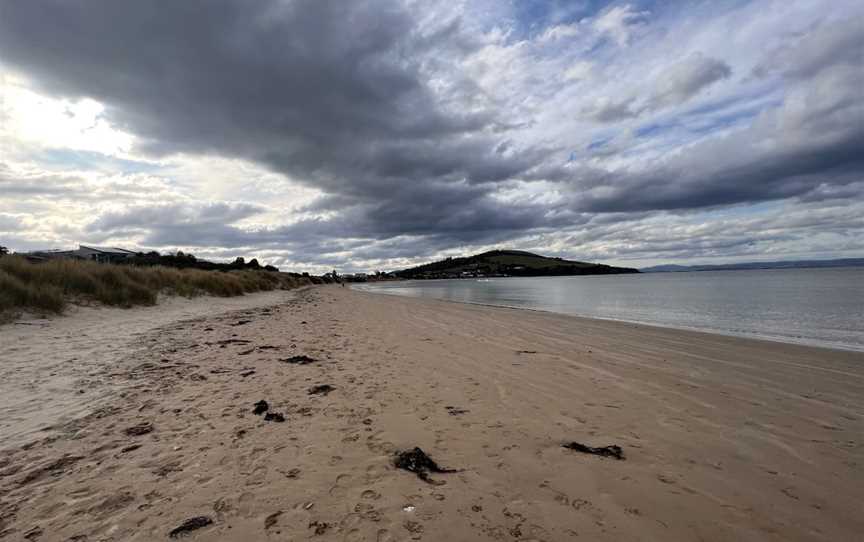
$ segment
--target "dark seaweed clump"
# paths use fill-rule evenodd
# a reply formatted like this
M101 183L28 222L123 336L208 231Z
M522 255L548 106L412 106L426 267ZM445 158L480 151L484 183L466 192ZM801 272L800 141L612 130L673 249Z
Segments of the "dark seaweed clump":
M441 467L433 460L419 447L415 447L413 450L400 452L396 455L394 464L397 468L409 471L415 473L421 480L434 485L442 485L446 482L432 480L429 476L429 472L440 473L451 473L459 471L452 469L445 469Z
M280 423L285 422L285 416L281 413L270 411L270 406L265 400L261 400L254 404L253 414L258 415L264 414L263 421L275 422Z
M297 355L286 358L278 360L285 363L301 365L305 365L310 364L315 362L316 360L306 355Z
M624 459L622 447L615 445L596 447L591 447L575 442L572 442L563 444L563 447L569 449L580 452L590 454L599 455L603 457L610 457L618 460L622 460Z
M212 524L213 523L212 519L206 516L198 516L185 520L181 525L174 529L169 534L169 538L178 538L186 535L190 532Z
M264 421L271 421L281 423L285 421L285 418L283 414L276 412L267 412L264 417Z
M124 431L125 434L129 436L140 436L149 433L153 431L153 425L149 422L142 422L140 424L126 428Z
M308 392L309 395L317 395L315 394L323 395L327 395L336 388L328 384L323 384L321 385L317 385L309 389Z

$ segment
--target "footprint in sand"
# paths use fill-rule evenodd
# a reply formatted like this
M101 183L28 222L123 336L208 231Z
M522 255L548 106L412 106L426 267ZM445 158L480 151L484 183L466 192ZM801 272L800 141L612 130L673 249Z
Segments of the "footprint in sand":
M107 517L130 505L136 499L133 493L125 491L108 497L96 505L87 510L88 514L100 517Z
M403 528L411 534L412 539L416 539L421 537L424 531L424 527L421 523L414 521L410 520L406 520L403 524Z
M233 499L229 497L224 497L216 500L213 505L213 509L219 521L223 521L225 517L232 515L236 512L236 505Z
M343 540L346 542L359 542L367 540L367 539L363 534L361 530L357 529L353 529L346 534Z
M387 474L387 470L385 467L377 465L371 465L366 468L365 478L365 482L369 484L373 484L378 481L384 478Z
M332 496L341 498L347 496L347 489L346 485L351 479L351 475L347 474L342 474L337 477L333 486L329 489L328 493Z
M237 511L242 517L251 518L256 516L260 511L259 506L255 501L255 494L248 492L243 492L238 499Z
M363 519L367 521L378 522L382 520L382 513L371 504L367 503L359 503L355 505L354 510L355 514L357 514Z
M78 488L66 494L73 500L78 500L86 498L91 496L97 493L97 491L89 487L85 487L81 488Z
M367 448L374 453L384 454L389 455L396 451L396 447L392 442L379 440L380 436L385 433L382 431L378 431L367 437Z
M265 483L267 475L269 471L268 467L264 465L259 465L254 468L251 474L246 480L246 486L259 486Z

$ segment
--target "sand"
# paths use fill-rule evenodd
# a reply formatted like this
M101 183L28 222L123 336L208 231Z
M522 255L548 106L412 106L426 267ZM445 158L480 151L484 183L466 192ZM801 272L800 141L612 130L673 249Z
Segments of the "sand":
M161 297L157 306L129 309L71 306L64 316L47 318L22 317L9 325L0 326L0 436L0 450L30 441L37 435L49 433L51 426L75 419L91 411L94 401L102 400L110 389L100 384L114 384L113 388L122 383L113 378L106 382L100 380L105 368L138 349L136 341L152 330L173 322L233 310L277 304L291 298L295 294L285 291L271 291L235 297L202 297L190 299L179 297ZM159 335L152 335L151 341Z
M189 540L448 540L683 540L859 540L864 527L864 354L532 312L378 295L333 286L305 290L278 304L167 323L118 346L113 359L89 365L91 414L58 425L44 438L0 452L0 540L169 540L169 533L189 518L205 516L213 522L189 533ZM431 474L435 486L393 466L393 453L417 446L455 473ZM622 461L566 450L560 445L572 440L591 445L621 445L626 459ZM263 399L287 421L271 423L252 413L253 404ZM102 311L102 327L110 338L115 313ZM317 360L305 365L280 361L300 354ZM2 355L16 368L22 355L16 350ZM332 385L330 393L309 395L310 387ZM0 327L3 344L11 331ZM45 327L66 326L60 318Z

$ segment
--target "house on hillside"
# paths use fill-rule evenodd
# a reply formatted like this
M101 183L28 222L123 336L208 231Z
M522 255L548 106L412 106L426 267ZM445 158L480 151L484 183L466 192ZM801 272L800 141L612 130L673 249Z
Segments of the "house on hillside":
M46 250L29 252L26 256L35 259L73 259L95 261L102 263L111 263L121 261L136 255L136 252L114 247L103 247L79 245L78 250Z

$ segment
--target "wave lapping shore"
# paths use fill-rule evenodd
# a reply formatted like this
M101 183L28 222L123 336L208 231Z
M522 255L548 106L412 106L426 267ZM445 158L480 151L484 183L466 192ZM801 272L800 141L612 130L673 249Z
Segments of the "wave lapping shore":
M864 472L864 358L862 354L534 312L371 294L333 286L300 291L282 303L172 323L141 336L109 363L92 368L94 385L114 390L85 417L57 425L48 437L0 452L0 540L161 540L188 534L191 540L574 540L854 540L864 529L860 506ZM446 472L416 474L397 468L396 455L418 447ZM607 447L609 457L579 451Z

